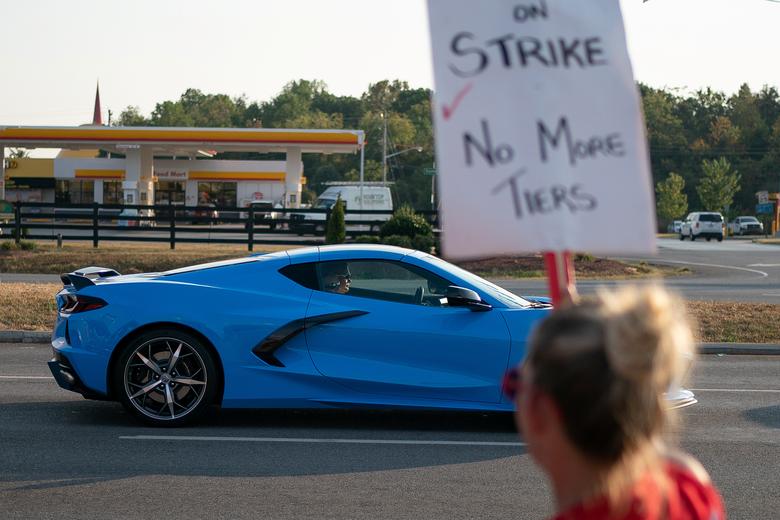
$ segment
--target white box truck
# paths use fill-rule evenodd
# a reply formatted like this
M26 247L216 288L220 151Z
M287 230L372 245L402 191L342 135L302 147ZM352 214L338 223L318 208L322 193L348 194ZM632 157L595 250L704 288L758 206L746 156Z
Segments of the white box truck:
M346 214L344 219L348 222L346 226L347 231L378 231L382 224L392 216L393 206L392 195L388 186L375 186L354 184L329 186L316 200L311 209L326 210L331 210L340 196L341 200L345 202L345 210L385 211L388 213L376 214ZM324 234L326 222L327 213L290 213L290 230L301 235L305 233Z

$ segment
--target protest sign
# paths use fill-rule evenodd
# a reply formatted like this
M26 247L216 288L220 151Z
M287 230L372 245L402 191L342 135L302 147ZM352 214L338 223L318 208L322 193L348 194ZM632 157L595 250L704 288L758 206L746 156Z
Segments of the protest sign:
M633 77L618 0L594 0L587 2L571 0L492 0L486 3L469 0L429 0L435 86L433 105L443 231L443 252L450 259L543 251L586 251L596 253L649 253L655 251L655 214L647 146L638 93Z

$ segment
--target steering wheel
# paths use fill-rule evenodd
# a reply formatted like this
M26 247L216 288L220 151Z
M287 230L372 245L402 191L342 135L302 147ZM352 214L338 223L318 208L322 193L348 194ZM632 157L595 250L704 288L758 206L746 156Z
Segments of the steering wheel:
M416 291L414 297L414 303L419 305L423 304L424 288L421 286L419 286Z

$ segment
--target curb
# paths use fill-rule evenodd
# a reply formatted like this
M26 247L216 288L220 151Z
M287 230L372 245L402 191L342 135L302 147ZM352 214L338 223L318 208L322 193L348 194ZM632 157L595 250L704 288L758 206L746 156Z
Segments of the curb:
M45 331L15 331L0 331L0 343L40 343L45 344L51 342L51 332Z
M742 343L727 343L723 344L711 343L705 343L700 345L699 351L701 354L730 355L780 355L780 345L766 344Z
M738 343L704 343L699 345L699 353L706 355L780 355L780 345L770 344ZM51 342L51 333L47 331L0 331L0 343L30 343L47 344Z

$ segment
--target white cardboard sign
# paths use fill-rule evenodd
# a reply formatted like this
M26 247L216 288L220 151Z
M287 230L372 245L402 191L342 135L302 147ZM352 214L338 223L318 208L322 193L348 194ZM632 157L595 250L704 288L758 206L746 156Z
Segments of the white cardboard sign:
M443 226L443 253L452 259L501 254L567 250L600 253L655 253L655 213L647 147L637 89L633 77L618 0L428 0L436 87L433 104Z

